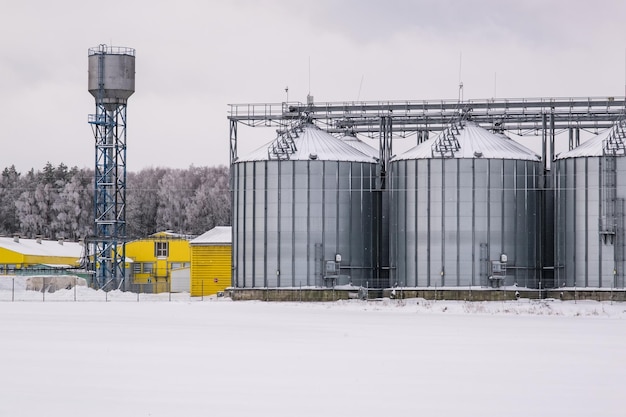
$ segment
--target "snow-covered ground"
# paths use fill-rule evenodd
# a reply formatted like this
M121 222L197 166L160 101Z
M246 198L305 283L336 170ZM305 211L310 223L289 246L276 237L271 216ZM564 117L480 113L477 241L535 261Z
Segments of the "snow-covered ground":
M0 416L413 416L626 416L626 303L540 301L468 302L409 300L347 301L331 303L290 303L234 302L226 298L191 298L186 294L150 296L112 292L106 295L83 287L46 294L18 291L20 302L11 302L11 289L0 290Z

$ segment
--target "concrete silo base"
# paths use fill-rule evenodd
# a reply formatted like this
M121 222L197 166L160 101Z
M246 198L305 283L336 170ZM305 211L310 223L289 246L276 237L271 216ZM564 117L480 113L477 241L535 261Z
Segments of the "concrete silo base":
M442 289L427 288L423 289L412 288L378 289L338 288L261 288L253 289L229 288L226 292L233 301L257 300L262 301L313 302L323 302L354 299L370 300L383 298L398 299L421 298L429 300L484 301L501 301L514 300L519 298L528 299L560 299L564 301L589 300L602 301L626 301L626 291L622 289L609 291L588 289L583 290L563 289L534 290L530 289L493 289L483 288L469 289L465 288L459 289L448 288Z
M541 290L520 288L520 289L461 288L457 289L451 288L438 289L430 288L361 289L355 288L258 288L254 289L232 288L227 289L226 293L235 301L255 300L264 301L309 302L324 302L353 299L370 300L385 298L398 299L421 298L428 300L485 301L501 301L514 300L519 298L528 299L560 299L564 301L588 300L626 302L626 290L578 289L551 289Z

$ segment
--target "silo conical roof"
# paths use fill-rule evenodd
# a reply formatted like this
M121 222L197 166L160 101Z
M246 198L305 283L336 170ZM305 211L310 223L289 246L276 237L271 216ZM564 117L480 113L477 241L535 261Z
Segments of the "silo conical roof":
M292 136L295 147L295 151L289 154L288 160L320 160L343 161L375 163L375 159L371 156L364 153L312 124L305 124L297 134ZM246 156L239 158L237 162L270 160L271 147L275 140L273 140L257 149Z
M476 158L528 160L537 161L541 159L536 153L520 144L508 137L502 134L494 134L472 122L464 122L456 137L460 148L454 152L453 158ZM427 159L433 158L433 148L437 140L440 140L441 134L440 134L410 149L404 153L392 159L394 160Z
M348 132L340 139L352 147L358 150L366 155L370 156L373 158L379 158L379 151L375 148L361 140L352 132Z
M603 156L604 142L611 134L615 133L615 130L619 128L617 123L616 125L589 139L573 149L556 155L555 159L563 159L581 157L596 157Z

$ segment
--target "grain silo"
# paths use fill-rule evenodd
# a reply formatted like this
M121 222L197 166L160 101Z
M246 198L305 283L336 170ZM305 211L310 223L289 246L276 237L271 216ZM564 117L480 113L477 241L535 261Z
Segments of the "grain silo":
M376 161L310 123L302 123L290 128L279 131L277 139L245 157L236 159L232 165L233 189L233 287L238 288L258 288L320 286L343 284L364 285L371 284L375 266L375 241L374 237Z
M539 156L506 136L491 133L469 121L454 123L435 137L392 159L391 203L391 285L415 287L449 287L518 285L524 287L536 287L539 275L539 249L540 200L538 188L542 165Z
M565 287L619 288L624 288L624 260L625 256L624 233L624 201L626 197L626 154L624 142L626 135L626 121L622 120L612 128L592 138L570 151L557 155L554 162L555 188L555 279L558 286Z

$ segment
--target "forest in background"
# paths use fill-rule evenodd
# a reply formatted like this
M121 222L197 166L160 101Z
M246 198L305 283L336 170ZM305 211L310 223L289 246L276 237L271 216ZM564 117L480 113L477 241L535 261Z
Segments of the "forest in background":
M129 240L144 237L159 231L167 230L190 235L199 235L217 226L230 225L229 171L226 166L210 167L191 167L187 169L158 168L146 168L136 173L128 172L126 184L126 233ZM74 241L94 235L94 170L70 168L61 163L58 167L49 163L40 171L31 170L24 174L17 172L14 166L4 168L0 181L0 236L11 236L18 233L23 238L65 239Z

